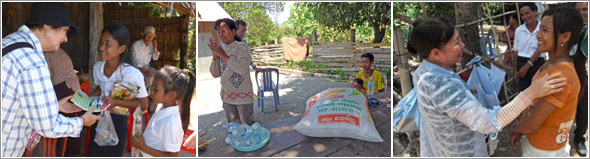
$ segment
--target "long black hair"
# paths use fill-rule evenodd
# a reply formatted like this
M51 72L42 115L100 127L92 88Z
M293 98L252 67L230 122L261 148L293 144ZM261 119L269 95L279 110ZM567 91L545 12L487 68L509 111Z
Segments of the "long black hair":
M223 22L228 26L230 30L237 31L237 27L236 23L232 20L228 18L222 18L224 19L220 19L216 20L216 21L214 25L214 30L219 30L220 24ZM238 35L237 37L237 32L236 34L235 32L234 37L236 41L241 41L241 39Z
M556 50L558 46L558 35L561 33L570 32L571 34L570 38L567 45L567 50L570 50L574 45L579 43L584 36L580 34L583 26L583 20L581 14L575 8L569 7L557 6L559 7L552 8L548 10L543 13L543 17L548 16L552 16L553 22L554 44ZM587 84L587 77L585 69L585 62L587 58L582 53L579 46L575 55L574 56L574 66L579 79L581 88L585 88ZM580 89L579 95L583 94L583 89Z
M412 53L416 53L420 55L424 59L428 58L432 49L439 48L439 49L445 44L450 41L455 31L454 24L453 20L447 17L438 17L436 18L432 18L421 21L422 20L417 20L412 24L414 28L411 33L410 39L408 43L407 49Z
M576 44L580 41L579 36L583 26L582 16L580 14L576 9L569 7L558 6L547 10L544 12L542 17L548 16L552 16L553 24L553 32L554 36L553 40L554 40L555 51L559 45L558 44L558 35L562 33L570 32L571 34L570 38L567 44L567 50L569 50Z
M166 65L159 70L154 76L154 80L158 79L164 82L164 93L175 91L177 99L175 100L181 100L180 107L180 113L182 124L182 128L185 133L188 128L190 117L190 105L195 87L195 77L194 73L186 69L182 69L172 66Z
M130 63L129 58L128 52L129 48L130 48L128 44L130 39L130 33L127 27L126 28L123 24L117 23L113 23L115 24L111 24L104 27L101 33L103 33L107 32L118 42L119 46L125 45L126 47L125 51L119 56L120 64L126 63Z

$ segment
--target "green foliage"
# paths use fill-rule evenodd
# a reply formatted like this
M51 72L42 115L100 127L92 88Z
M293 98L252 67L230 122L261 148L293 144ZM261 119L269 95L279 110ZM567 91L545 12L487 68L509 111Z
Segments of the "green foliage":
M455 11L454 13L455 8L454 7L454 3L450 2L423 2L425 10L429 18L430 17L447 16L453 18L455 17ZM460 3L462 2L457 2Z
M413 20L424 19L423 12L426 12L427 17L431 17L446 16L454 18L454 2L423 2L424 10L420 7L419 2L394 2L392 6L392 10L394 14L393 16L396 17L394 20L394 28L403 30L406 29L408 24L398 19L397 18L399 15L411 18Z
M501 14L502 12L502 8L501 3L504 3L502 2L482 2L481 9L483 17L488 17L487 9L485 8L485 4L482 3L488 3L488 6L493 17L493 15ZM497 18L493 20L496 22L496 21L500 21L503 19L501 18ZM489 21L484 21L485 24L489 24Z
M152 8L152 17L156 18L159 17L166 17L166 15L169 11L169 8L164 7L155 5L155 4L147 2L131 2L130 5L135 7L138 8ZM172 16L179 16L179 15L174 9L172 12Z
M283 37L277 23L273 23L269 15L278 13L282 11L284 2L219 2L220 6L235 20L241 19L247 23L247 32L244 38L245 38L251 47L263 45L267 43L271 44L274 43L274 38L279 40Z
M362 2L295 2L291 8L291 14L288 21L282 24L282 31L288 36L293 36L300 37L305 36L310 37L313 32L317 32L318 41L326 41L343 42L350 41L350 29L357 29L355 38L359 41L368 42L370 39L373 42L390 42L389 35L385 33L389 30L390 25L390 3L382 2L360 3ZM374 36L380 35L385 37Z
M413 20L419 19L423 19L422 10L418 2L394 2L392 6L393 16L397 18L399 14L410 18ZM428 17L446 16L454 18L454 3L463 3L461 2L423 2L426 13ZM505 2L484 2L488 4L489 8L492 15L496 15L502 12L501 3ZM406 23L396 18L394 20L394 28L403 30L408 27L404 27ZM484 4L482 2L481 8L481 12L483 17L488 17L487 11ZM487 20L483 23L489 23Z
M189 22L190 28L189 26L188 35L188 47L187 52L188 56L187 65L187 69L191 70L196 71L196 64L197 66L196 59L196 51L197 53L196 46L195 32L196 30L196 18L194 17L190 17Z

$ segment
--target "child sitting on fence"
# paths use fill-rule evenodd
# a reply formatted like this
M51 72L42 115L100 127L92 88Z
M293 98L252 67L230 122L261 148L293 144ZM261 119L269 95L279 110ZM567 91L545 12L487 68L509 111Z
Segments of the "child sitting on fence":
M360 64L362 69L360 72L358 72L355 78L361 79L363 82L362 86L366 89L364 89L359 90L363 93L366 94L368 90L369 79L372 77L374 84L374 92L382 92L386 89L384 89L384 84L381 73L378 71L371 68L374 64L374 57L372 53L366 53L361 56L361 60Z
M195 77L193 73L187 70L182 70L173 66L163 66L154 76L153 86L150 92L149 98L155 103L161 103L162 107L156 109L142 135L138 134L131 137L131 144L138 149L142 151L142 156L147 157L180 156L180 152L184 134L187 131L190 117L190 105L195 86Z

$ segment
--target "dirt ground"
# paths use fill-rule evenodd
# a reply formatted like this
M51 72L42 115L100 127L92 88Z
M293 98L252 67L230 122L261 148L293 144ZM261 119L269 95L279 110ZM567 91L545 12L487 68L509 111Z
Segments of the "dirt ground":
M262 125L282 120L302 114L305 110L305 102L313 95L328 88L341 87L350 87L350 83L346 81L340 81L324 77L303 77L295 75L289 75L279 74L279 99L280 103L278 107L278 111L275 111L275 107L272 92L265 92L264 111L262 114L262 107L258 107L258 102L254 99L254 119ZM209 140L214 138L216 140L224 140L227 135L226 131L222 126L227 121L223 111L221 98L219 92L221 88L219 77L213 79L197 80L197 103L198 124L199 132L207 132L200 140ZM251 78L254 79L255 76L253 71L251 71ZM253 87L256 87L256 83L253 81ZM255 88L252 89L256 92Z

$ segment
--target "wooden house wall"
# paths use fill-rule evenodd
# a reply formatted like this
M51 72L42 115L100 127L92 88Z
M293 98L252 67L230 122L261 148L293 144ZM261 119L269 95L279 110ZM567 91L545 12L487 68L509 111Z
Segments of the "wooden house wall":
M151 8L136 8L125 3L116 3L105 3L104 20L105 26L114 23L120 23L128 27L131 33L130 40L130 45L134 42L142 38L141 35L145 27L150 25L155 27L157 36L155 39L158 43L158 49L160 53L159 59L150 63L152 67L158 68L166 64L176 66L178 53L179 52L182 40L182 28L181 24L183 19L181 17L161 18L151 18Z
M73 24L76 25L79 29L76 35L68 38L68 42L65 43L60 47L67 52L71 59L74 67L84 67L88 65L89 51L90 48L88 36L89 30L89 3L85 2L79 2L75 3L64 3L68 9L69 16ZM18 28L28 21L30 16L30 9L33 3L31 2L2 2L2 16L3 20L2 31L2 38L14 32L18 31Z

